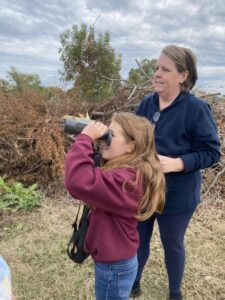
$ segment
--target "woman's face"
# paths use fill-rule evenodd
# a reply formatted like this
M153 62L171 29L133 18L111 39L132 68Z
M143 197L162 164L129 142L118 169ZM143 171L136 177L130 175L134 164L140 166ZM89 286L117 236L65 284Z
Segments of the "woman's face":
M132 147L132 142L128 142L125 137L123 131L122 127L117 123L114 121L112 121L109 127L110 130L111 128L112 134L112 141L110 145L108 147L105 142L102 148L102 157L106 160L110 160L118 157L125 154L125 153L129 153L132 152L133 146Z
M181 90L180 85L182 83L186 80L188 73L188 72L179 73L177 69L174 61L173 61L167 56L163 53L161 53L156 65L156 69L153 78L153 83L155 91L159 93L160 94L165 94L170 95L179 94Z

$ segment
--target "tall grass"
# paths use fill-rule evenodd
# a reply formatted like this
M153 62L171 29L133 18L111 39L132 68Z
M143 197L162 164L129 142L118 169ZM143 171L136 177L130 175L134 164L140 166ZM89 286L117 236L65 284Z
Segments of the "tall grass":
M11 269L13 281L13 290L17 300L63 300L94 299L94 293L93 289L94 279L92 258L88 258L83 265L74 264L66 255L66 245L72 232L70 225L73 221L77 205L64 198L59 199L46 199L39 208L31 214L26 213L4 216L0 222L0 253L8 263ZM225 272L224 268L225 254L225 246L224 206L207 203L200 206L191 222L186 235L187 263L183 285L183 290L186 300L220 300L225 299ZM143 294L139 299L154 300L166 299L167 291L167 278L164 266L162 249L157 227L155 228L151 250L152 254L151 259L148 263L142 282Z

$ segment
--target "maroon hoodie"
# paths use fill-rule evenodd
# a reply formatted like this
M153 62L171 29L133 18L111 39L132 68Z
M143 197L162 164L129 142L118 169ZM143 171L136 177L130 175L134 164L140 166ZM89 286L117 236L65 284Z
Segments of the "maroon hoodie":
M91 254L95 261L108 263L116 261L130 258L136 254L139 243L139 238L137 230L137 221L134 216L137 211L138 203L143 191L141 185L128 191L123 188L124 182L131 180L135 176L135 172L130 169L121 168L105 171L98 167L94 167L93 158L93 150L92 141L90 137L84 134L80 134L66 156L65 173L65 185L70 194L75 198L83 201L93 207L90 216L90 221L85 241L85 251Z

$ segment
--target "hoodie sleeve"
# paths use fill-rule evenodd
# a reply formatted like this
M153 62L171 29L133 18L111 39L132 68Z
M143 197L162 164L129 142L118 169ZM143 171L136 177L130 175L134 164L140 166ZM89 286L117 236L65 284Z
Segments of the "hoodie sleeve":
M220 145L216 125L213 118L209 105L205 103L201 103L203 104L199 107L195 113L195 117L192 126L193 126L192 141L192 151L189 153L180 156L184 164L185 172L190 172L199 169L203 169L208 167L212 165L218 161L220 157Z
M119 169L111 171L103 171L98 167L94 167L93 158L93 151L92 140L87 135L81 134L76 138L75 142L72 146L66 156L65 169L65 186L72 197L79 199L92 206L107 212L114 213L125 217L129 217L135 213L137 209L139 196L137 189L130 192L125 192L123 188L124 182L130 179L134 176L134 173L126 169Z

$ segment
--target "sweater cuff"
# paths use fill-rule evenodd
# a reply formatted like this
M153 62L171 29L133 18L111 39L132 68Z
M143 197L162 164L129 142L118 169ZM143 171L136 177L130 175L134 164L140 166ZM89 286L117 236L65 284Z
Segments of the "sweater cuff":
M193 159L192 155L188 154L184 154L186 155L183 155L179 157L183 162L184 168L184 172L187 172L185 173L192 171L193 169Z
M77 134L76 141L80 140L78 141L86 141L91 143L92 145L93 143L93 141L90 136L86 135L87 134L80 133L78 136Z

